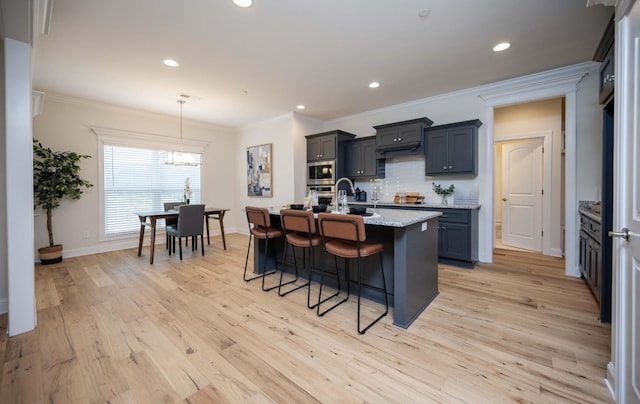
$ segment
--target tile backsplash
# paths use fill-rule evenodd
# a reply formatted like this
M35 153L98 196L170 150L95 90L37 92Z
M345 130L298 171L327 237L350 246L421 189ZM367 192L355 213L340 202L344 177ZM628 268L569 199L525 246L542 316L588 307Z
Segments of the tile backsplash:
M426 203L437 203L441 202L441 197L433 192L432 186L434 181L445 188L452 184L456 185L453 197L455 204L477 204L479 199L478 184L476 177L460 177L456 176L448 177L425 177L425 162L423 156L410 156L387 159L385 165L385 178L368 181L355 181L354 185L362 190L366 191L370 200L374 186L378 186L381 191L381 202L392 202L396 192L419 192L420 196L424 194Z

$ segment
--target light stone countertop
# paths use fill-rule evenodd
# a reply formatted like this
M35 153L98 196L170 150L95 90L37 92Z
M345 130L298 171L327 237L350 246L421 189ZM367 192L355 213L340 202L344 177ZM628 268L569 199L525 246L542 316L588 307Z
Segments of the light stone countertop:
M478 209L482 206L478 204L456 204L444 205L437 203L410 204L402 204L390 202L378 202L377 205L379 207L398 207L410 209L414 210L422 208L439 209ZM358 205L363 205L372 206L373 202L369 201L365 202L360 202L350 201L349 204Z
M601 223L601 215L597 213L592 212L590 209L582 208L583 207L579 208L579 213L581 213L593 220L599 223Z
M442 212L415 210L387 209L380 208L374 209L369 207L367 211L375 214L372 216L365 216L364 219L365 224L393 227L405 227L432 219L442 215ZM276 215L280 214L279 210L270 210L270 214Z

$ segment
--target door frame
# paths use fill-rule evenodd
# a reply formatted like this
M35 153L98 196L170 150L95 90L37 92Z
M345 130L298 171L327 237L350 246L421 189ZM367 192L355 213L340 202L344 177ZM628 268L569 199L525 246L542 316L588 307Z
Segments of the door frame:
M517 134L500 137L494 137L494 157L495 155L495 148L498 143L509 141L542 138L544 151L543 156L543 189L544 191L542 200L543 204L542 208L543 212L543 234L548 236L542 236L542 251L543 255L561 256L561 251L559 255L552 254L550 242L551 226L551 193L548 187L550 186L552 178L552 131L541 131ZM496 183L495 160L494 160L494 188ZM495 217L494 219L494 245L495 243ZM499 202L494 199L494 204L493 208L495 213L495 204Z
M493 251L495 240L495 222L494 218L495 190L494 161L495 155L493 127L494 123L494 109L496 108L561 97L565 97L565 207L565 274L569 276L580 277L578 254L579 254L578 226L577 175L577 128L578 102L577 98L578 84L588 74L598 75L599 63L587 62L566 69L562 69L551 75L534 75L506 82L495 90L478 95L486 104L485 120L487 136L484 140L486 153L480 161L487 161L479 167L479 188L489 191L480 193L480 203L489 208L480 218L480 228L487 229L492 233L479 237L479 261L493 263Z

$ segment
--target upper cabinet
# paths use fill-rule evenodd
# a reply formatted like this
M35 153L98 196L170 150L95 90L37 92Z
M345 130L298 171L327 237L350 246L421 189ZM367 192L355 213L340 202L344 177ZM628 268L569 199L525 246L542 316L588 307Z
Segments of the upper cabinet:
M375 126L376 132L376 141L377 151L381 153L386 153L398 151L410 151L417 152L423 150L423 133L426 128L430 127L433 123L430 119L425 117L416 119Z
M335 130L306 136L307 142L307 161L310 162L316 161L335 160L339 158L339 146L345 141L355 138L355 135L350 133L339 130Z
M615 75L615 69L614 62L615 58L614 51L614 41L615 37L614 26L615 28L614 20L611 20L606 29L594 56L594 60L602 63L600 67L599 100L600 104L607 104L612 98L614 93Z
M385 160L379 159L379 155L376 151L376 136L369 137L359 138L345 144L345 159L346 161L345 176L356 179L377 178L384 178L384 167Z
M463 174L468 174L477 175L478 133L478 129L483 123L479 120L471 120L462 122L432 127L426 130L425 171L425 175L430 176L438 175Z

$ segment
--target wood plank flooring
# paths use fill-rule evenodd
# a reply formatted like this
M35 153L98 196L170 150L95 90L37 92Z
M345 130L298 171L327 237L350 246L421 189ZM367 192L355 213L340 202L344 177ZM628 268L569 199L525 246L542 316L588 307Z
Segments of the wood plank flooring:
M133 249L66 259L60 264L36 267L36 279L38 327L34 331L10 338L0 331L0 355L2 365L0 403L294 403L492 403L515 402L546 403L611 403L604 381L610 354L610 325L597 322L598 308L584 280L565 277L561 259L514 251L496 250L493 264L480 264L473 270L440 265L440 294L407 331L392 325L391 313L363 335L357 334L355 298L321 318L306 308L306 294L303 289L281 298L275 291L262 292L258 281L247 283L241 280L248 237L237 234L227 235L228 251L223 251L219 237L206 247L204 257L187 249L182 262L158 246L154 265L148 264L148 247L140 258ZM364 314L372 314L380 306L367 300ZM7 316L0 317L0 326L6 331Z

